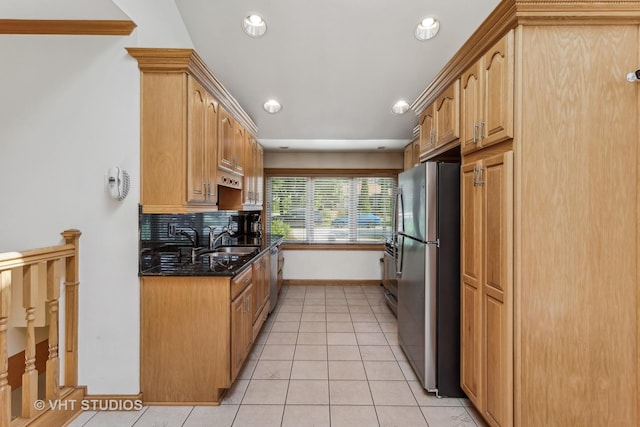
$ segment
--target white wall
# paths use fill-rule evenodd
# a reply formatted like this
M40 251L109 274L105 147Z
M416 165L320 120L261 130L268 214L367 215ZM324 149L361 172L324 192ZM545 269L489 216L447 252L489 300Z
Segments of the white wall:
M285 250L283 254L285 258L283 269L283 280L382 280L382 266L379 260L383 255L383 251L375 251L337 250L333 251L325 250Z
M326 168L337 169L403 169L403 152L397 152L295 152L267 151L264 157L264 168L293 168L316 169Z
M139 72L136 61L127 54L125 47L144 45L160 47L192 47L191 42L172 1L117 0L138 26L131 36L0 36L0 55L3 64L0 80L0 193L0 252L29 249L63 243L59 233L68 227L81 229L80 253L79 383L88 386L89 394L134 394L139 392L139 281L137 275L139 179ZM105 191L105 175L109 167L117 164L130 172L132 185L128 196L122 203L111 199ZM10 338L11 354L20 351L24 342L20 331L11 330Z

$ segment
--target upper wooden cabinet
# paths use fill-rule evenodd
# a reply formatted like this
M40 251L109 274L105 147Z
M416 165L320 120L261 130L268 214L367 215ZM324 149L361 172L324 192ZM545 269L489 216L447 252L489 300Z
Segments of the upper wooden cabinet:
M257 134L255 125L192 49L127 48L128 52L137 59L141 74L141 190L140 201L144 213L173 213L207 211L215 210L220 197L217 190L219 185L231 187L236 191L242 187L244 145L242 139L247 134ZM234 200L233 194L226 192L224 200Z
M232 156L232 160L233 166L232 171L240 175L244 174L244 158L245 136L246 133L244 128L238 122L234 122L233 136Z
M514 137L513 136L514 56L514 32L510 31L472 66L461 76L460 105L462 153L468 153Z
M222 108L219 115L219 134L217 156L219 168L229 171L233 171L234 167L234 146L235 142L234 138L235 122L231 115Z
M436 100L425 108L420 117L419 123L420 135L420 144L419 157L424 158L437 149L457 141L460 135L459 104L460 95L459 82L457 79L442 93L438 96Z
M188 161L187 168L187 186L188 190L187 203L216 203L216 169L216 159L218 136L218 104L206 90L191 77L188 77L188 98L187 121L188 125L187 140Z
M255 177L255 201L257 206L262 206L264 202L264 148L258 143L256 143L256 152L254 173Z
M410 169L419 163L420 149L420 141L418 137L417 139L405 146L404 151L404 170Z
M459 79L452 84L437 99L434 106L435 124L435 145L438 147L445 145L458 139L460 135L459 114Z
M263 203L263 179L264 169L263 164L264 154L263 147L250 135L245 135L244 166L243 206L245 210L261 210Z
M244 152L244 173L243 196L243 205L249 205L254 204L255 200L256 186L255 174L256 174L255 162L257 141L249 134L245 135Z
M436 140L435 135L434 110L433 104L430 104L421 114L419 121L419 126L420 154L421 156L435 147Z

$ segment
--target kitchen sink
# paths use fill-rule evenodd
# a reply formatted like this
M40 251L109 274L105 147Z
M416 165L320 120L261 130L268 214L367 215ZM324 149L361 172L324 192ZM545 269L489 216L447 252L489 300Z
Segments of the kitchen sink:
M253 254L258 252L260 248L256 246L222 246L216 248L212 250L206 251L205 254L212 254L216 253L234 255L242 256L249 255Z

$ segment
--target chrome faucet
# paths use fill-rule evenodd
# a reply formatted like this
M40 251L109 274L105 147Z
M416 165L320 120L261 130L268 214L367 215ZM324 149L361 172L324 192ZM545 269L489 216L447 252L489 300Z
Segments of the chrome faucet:
M187 229L180 228L175 234L185 236L191 243L194 248L197 246L199 240L199 236L197 230L193 228L190 227ZM192 230L194 234L193 238L188 232L187 234L187 230Z
M215 248L218 241L222 239L225 235L230 236L229 230L227 226L222 226L222 230L218 236L215 236L215 229L218 227L209 226L209 249L211 250Z

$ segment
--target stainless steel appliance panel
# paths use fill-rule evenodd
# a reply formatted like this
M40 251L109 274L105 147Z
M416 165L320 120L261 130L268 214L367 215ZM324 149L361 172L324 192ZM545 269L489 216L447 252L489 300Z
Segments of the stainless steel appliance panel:
M269 274L270 280L270 305L269 314L275 309L277 303L278 295L277 281L278 267L278 259L279 249L276 245L270 249L270 270Z
M425 262L427 245L410 238L403 238L400 249L403 254L403 259L400 278L398 282L398 337L401 345L417 376L424 382L425 376L425 347L426 337L424 333L424 326L426 321L424 305L425 299L425 272L423 267Z

